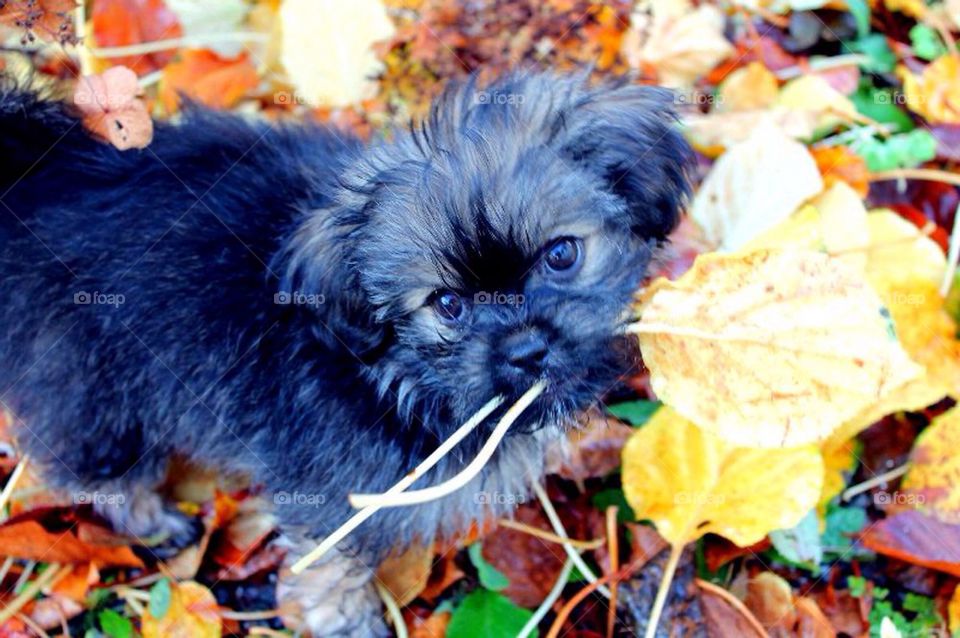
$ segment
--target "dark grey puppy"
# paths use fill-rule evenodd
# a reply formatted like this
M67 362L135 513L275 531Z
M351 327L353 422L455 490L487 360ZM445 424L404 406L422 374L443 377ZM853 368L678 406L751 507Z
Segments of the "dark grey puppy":
M483 474L464 490L430 505L385 510L362 526L309 580L286 581L282 595L301 599L303 624L319 634L374 635L383 627L357 619L374 610L369 569L339 569L351 561L373 562L389 545L464 526L474 518L505 512L541 474L544 445L637 365L636 347L620 335L627 308L655 250L674 226L688 190L689 149L676 129L668 91L622 83L591 86L581 77L517 74L480 89L470 83L449 88L423 125L366 146L344 134L321 128L276 126L194 109L178 125L158 124L154 142L144 151L121 152L88 138L69 106L8 85L0 93L0 320L0 397L19 420L23 443L53 482L88 496L119 530L138 536L171 533L173 543L190 529L185 519L154 493L173 457L253 476L266 490L286 531L298 538L321 539L351 515L347 494L385 490L412 468L486 401L501 394L508 405L540 378L548 388L519 422ZM431 476L436 482L457 472L490 432L486 426L463 443Z

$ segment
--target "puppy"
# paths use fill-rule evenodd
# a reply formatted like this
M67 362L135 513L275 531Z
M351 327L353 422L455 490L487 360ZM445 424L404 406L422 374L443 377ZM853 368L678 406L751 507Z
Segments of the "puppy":
M383 509L319 566L322 581L290 580L281 595L308 599L297 622L317 635L377 635L383 632L367 569L391 547L462 528L481 516L505 514L511 500L540 478L545 444L639 364L637 347L620 333L628 306L655 251L674 227L688 191L689 150L675 126L670 92L622 83L593 86L583 77L515 73L480 89L472 82L451 87L436 101L425 123L366 145L341 131L315 126L274 125L192 107L178 124L157 123L154 141L145 150L121 152L88 137L70 106L6 84L0 92L0 399L16 417L23 445L51 483L79 492L126 495L95 507L120 531L140 538L165 533L172 542L189 534L189 521L156 493L171 457L252 476L273 500L282 528L294 539L322 539L352 514L348 493L385 491L491 398L502 394L507 406L540 378L548 388L518 422L482 475L456 494L420 507ZM424 484L449 478L471 459L490 431L485 425L434 470Z

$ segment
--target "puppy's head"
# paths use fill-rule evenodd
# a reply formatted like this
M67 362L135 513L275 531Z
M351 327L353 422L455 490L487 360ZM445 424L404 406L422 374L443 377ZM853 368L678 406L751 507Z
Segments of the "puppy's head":
M552 75L517 75L480 89L470 83L450 89L438 100L424 125L367 150L346 174L335 206L312 216L295 238L290 268L303 286L324 292L328 300L318 318L334 343L353 349L382 396L395 402L411 426L454 427L497 393L513 400L540 377L550 384L525 428L557 421L590 404L637 364L636 348L619 335L631 297L643 279L653 252L675 225L689 189L686 172L691 152L674 126L671 94L665 90L624 84L590 87L584 78L562 78Z

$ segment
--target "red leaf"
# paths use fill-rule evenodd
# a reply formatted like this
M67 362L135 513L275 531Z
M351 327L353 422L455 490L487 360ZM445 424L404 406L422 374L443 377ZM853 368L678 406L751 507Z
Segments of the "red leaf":
M96 136L112 144L119 149L142 148L148 145L152 139L153 129L152 121L144 103L137 97L140 91L136 75L127 67L112 67L100 75L84 76L79 79L74 92L74 102L82 114L84 127Z
M65 531L49 531L36 520L21 520L18 516L0 527L0 544L4 555L23 559L61 563L81 563L90 562L102 566L143 567L143 563L128 546L115 546L95 545L84 542L77 536L75 525Z
M864 546L878 553L893 557L914 564L945 572L960 577L960 525L946 523L915 510L907 510L886 518L866 530L860 540Z
M163 0L96 0L93 6L92 21L94 38L98 47L111 47L131 45L159 40L177 38L182 35L182 30L175 13L167 8ZM111 59L115 64L130 67L138 76L162 68L175 54L175 50L121 57Z

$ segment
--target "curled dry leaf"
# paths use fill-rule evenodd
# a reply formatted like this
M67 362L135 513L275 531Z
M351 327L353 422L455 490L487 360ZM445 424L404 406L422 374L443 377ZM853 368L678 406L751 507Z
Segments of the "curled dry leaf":
M812 446L772 450L737 447L701 429L668 407L664 407L642 428L635 432L624 449L622 475L625 496L639 519L651 519L662 536L673 545L683 545L707 533L715 533L743 546L755 544L773 530L793 527L816 504L821 488L823 465L818 451Z
M110 143L120 150L146 147L152 139L153 125L145 104L139 99L140 89L136 74L126 67L119 66L108 69L102 74L81 77L77 82L74 93L74 103L81 113L84 127L93 134Z
M779 88L776 76L760 62L754 61L730 74L718 87L717 112L763 109L773 106L777 99Z
M393 551L379 566L376 573L377 579L391 594L399 606L405 606L414 600L425 589L430 575L433 562L433 547L415 544L401 552Z
M283 38L281 60L297 91L297 96L313 106L346 106L372 96L377 86L370 80L379 73L381 66L372 48L374 43L392 37L394 26L380 0L283 0L280 10Z
M147 607L141 620L141 629L143 638L220 638L222 631L222 623L217 603L212 593L205 587L193 581L188 581L172 585L170 604L162 618L155 618Z
M806 148L769 123L758 125L748 139L732 147L718 159L693 200L690 215L704 230L707 239L727 251L737 250L757 235L771 228L794 212L799 205L822 190L823 182L814 160Z
M911 453L909 470L901 484L901 492L916 498L909 499L917 508L950 523L960 523L960 457L956 454L960 446L960 408L956 407L936 418L921 434L917 440Z
M921 373L922 369L911 361L896 338L886 309L862 276L834 257L811 251L760 251L747 254L702 254L688 273L674 283L659 278L645 292L638 331L644 360L650 370L653 389L664 402L709 431L741 445L772 447L798 445L824 439L838 426Z
M653 8L653 18L642 34L635 27L624 39L624 53L628 63L635 67L655 70L660 83L673 87L688 87L735 50L723 35L725 19L722 12L715 6L705 4L693 9L686 0L666 2L656 2ZM638 25L643 22L642 18L633 22Z
M908 509L888 517L868 527L859 540L867 548L883 555L890 556L909 563L930 568L960 577L960 525L945 522L937 517L928 515L916 509Z

